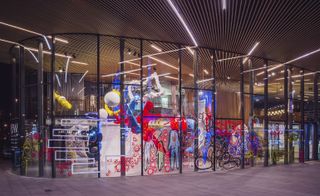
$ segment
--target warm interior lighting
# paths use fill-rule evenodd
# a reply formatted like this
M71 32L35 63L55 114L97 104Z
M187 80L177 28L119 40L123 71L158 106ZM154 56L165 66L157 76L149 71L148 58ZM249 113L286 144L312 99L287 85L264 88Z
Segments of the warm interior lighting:
M56 73L55 75L56 79L58 83L59 87L61 87L61 85L59 77Z
M171 7L174 11L177 17L179 18L180 22L181 22L188 33L193 42L195 46L199 46L198 45L193 35L188 26L182 17L177 9L174 5L172 1L171 0L167 0L167 1Z
M189 47L186 47L190 54L193 55L194 55L194 51Z
M282 64L280 64L276 66L269 69L268 68L268 72L279 68L280 67L284 66L283 65L292 63L301 59L309 56L318 52L320 52L320 48L318 49L308 53L296 58L286 62ZM263 74L263 72L262 72L261 72L256 75L258 76Z
M77 61L71 61L71 63L75 64L84 65L88 65L88 63L81 62Z
M191 77L194 77L194 74L189 73L188 75Z
M10 40L0 39L0 41L10 44L16 45L20 47L24 47L32 56L37 63L39 63L39 61L33 52L29 49L23 45L19 43L11 41Z
M87 70L80 79L79 82L80 83L89 71Z
M226 4L226 0L222 0L222 9L225 10L226 10L227 6Z
M214 78L208 78L210 79L205 79L197 81L197 84L206 82L214 80Z
M251 49L247 55L248 56L250 56L256 48L260 43L261 42L256 42L252 49ZM246 57L243 61L244 64L248 59L248 57Z
M242 58L248 56L246 55L240 55L242 56L238 56L221 59L218 59L217 62L220 62L230 60Z
M153 44L150 45L150 46L159 52L162 52L162 49L157 46Z
M65 69L65 83L67 83L67 78L68 70L70 59L71 58L67 58Z
M115 73L104 75L100 76L102 77L110 77L123 74L132 74L134 72L142 70L139 68L137 69L136 69L120 72ZM144 65L143 68L151 67L157 65L155 64L151 64L147 65ZM139 76L141 75L139 74L138 74Z
M208 75L210 73L205 69L203 70L206 75Z
M170 64L155 57L150 56L149 58L153 60L163 64L176 70L180 70L178 68Z

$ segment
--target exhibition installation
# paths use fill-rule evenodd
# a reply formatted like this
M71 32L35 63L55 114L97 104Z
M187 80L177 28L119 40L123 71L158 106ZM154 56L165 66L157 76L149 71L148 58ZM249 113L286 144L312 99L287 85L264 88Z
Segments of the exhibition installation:
M18 31L29 31L31 37L17 42L5 39L0 40L11 45L10 52L14 77L19 79L14 83L16 101L11 126L12 143L14 155L12 170L19 175L38 177L69 178L163 175L193 172L212 172L297 163L318 159L319 153L318 131L319 127L318 100L319 72L297 64L300 60L320 53L320 49L312 48L285 62L254 55L264 43L257 40L250 42L251 49L242 53L198 45L188 25L181 16L173 1L167 0L168 4L184 26L190 38L190 45L179 43L125 36L94 33L66 33L42 34L1 20L2 28L12 28Z

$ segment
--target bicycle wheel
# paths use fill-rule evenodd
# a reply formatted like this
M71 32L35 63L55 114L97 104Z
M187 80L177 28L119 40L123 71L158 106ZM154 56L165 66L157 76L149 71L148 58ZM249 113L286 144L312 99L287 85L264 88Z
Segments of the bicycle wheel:
M212 164L211 159L208 159L208 157L205 161L203 158L204 157L198 157L195 161L195 167L196 165L197 169L202 170L204 170L212 168Z

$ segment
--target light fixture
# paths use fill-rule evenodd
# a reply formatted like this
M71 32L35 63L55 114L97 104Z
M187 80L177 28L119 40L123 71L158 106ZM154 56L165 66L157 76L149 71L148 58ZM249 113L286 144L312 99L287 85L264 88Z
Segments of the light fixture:
M210 73L205 69L203 70L206 75L208 75Z
M226 4L226 0L222 0L222 9L225 10L226 10L227 6Z
M158 77L164 77L170 75L170 73L166 73L162 74L159 74ZM144 80L145 80L149 78L153 76L149 76L145 78L141 78Z
M61 73L63 72L63 69L60 67L58 71Z
M68 70L70 59L71 58L67 58L67 60L65 68L65 83L67 83L67 78Z
M189 47L186 47L190 54L193 55L194 55L194 51Z
M131 53L131 49L128 49L128 55L131 55L132 51Z
M61 85L59 77L56 73L55 75L56 79L58 83L59 87L61 87Z
M247 55L242 55L240 56L230 57L222 59L218 59L217 62L227 61L228 60L239 59L240 58L247 57Z
M247 55L248 56L250 56L259 44L261 42L256 42L252 49L251 49ZM243 61L244 64L248 59L248 57L246 57Z
M37 63L39 63L39 61L33 52L29 49L27 49L29 48L19 43L8 40L2 39L0 39L0 41L11 44L17 45L17 47L22 47L28 51L32 56Z
M162 49L157 46L153 44L150 45L150 46L159 52L162 52Z
M309 56L318 52L320 52L320 48L318 49L308 53L296 58L286 62L282 64L280 64L276 66L269 69L267 70L270 71L280 68L278 67L281 67L286 64L289 64L301 59ZM263 72L262 72L261 72L256 75L258 76L263 74Z
M211 81L215 79L214 78L211 78L207 79L199 80L197 81L198 85L200 83Z
M149 58L163 64L176 70L180 70L178 68L170 64L155 57L149 56Z
M182 17L177 9L174 5L172 1L171 0L167 0L167 1L171 7L174 11L177 17L179 18L180 22L181 22L188 33L193 42L195 46L199 46L198 45L195 39L188 26Z
M230 80L232 78L229 76L227 76L227 79Z
M79 96L81 92L85 90L85 87L83 87L78 93Z
M100 76L102 77L110 77L123 74L128 74L138 71L142 70L139 68L137 69L136 69L120 72L115 73L104 75ZM141 66L144 68L155 66L157 64L150 64L148 65ZM139 74L138 74L139 76L141 75Z
M171 50L161 52L145 55L144 55L140 58L138 58L122 61L118 62L118 64L125 63L127 63L135 61L141 60L141 58L145 58L156 56L163 54L166 54L176 52L188 49L185 47L186 48L182 48ZM196 46L191 46L193 47L188 47L191 49L196 48Z
M79 82L80 83L89 71L87 70L80 79Z
M191 77L194 77L194 74L189 73L188 75Z
M274 76L275 76L275 72L272 72L271 75Z
M81 62L77 61L71 61L71 63L75 64L84 65L88 65L88 63Z

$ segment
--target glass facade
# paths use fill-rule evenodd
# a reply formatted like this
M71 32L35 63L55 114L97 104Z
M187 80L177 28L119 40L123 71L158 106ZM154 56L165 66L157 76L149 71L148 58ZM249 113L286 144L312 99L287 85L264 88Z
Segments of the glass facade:
M13 170L21 175L55 177L106 177L174 174L185 172L211 171L237 169L265 165L286 164L313 159L318 155L318 74L290 65L284 65L261 58L245 57L238 58L239 54L218 50L157 41L91 34L60 34L51 36L47 43L36 38L29 39L23 42L24 47L14 47L18 78L17 105L19 109L13 116L13 128L18 127L16 131L12 131L18 139L18 145L13 149L15 156Z

